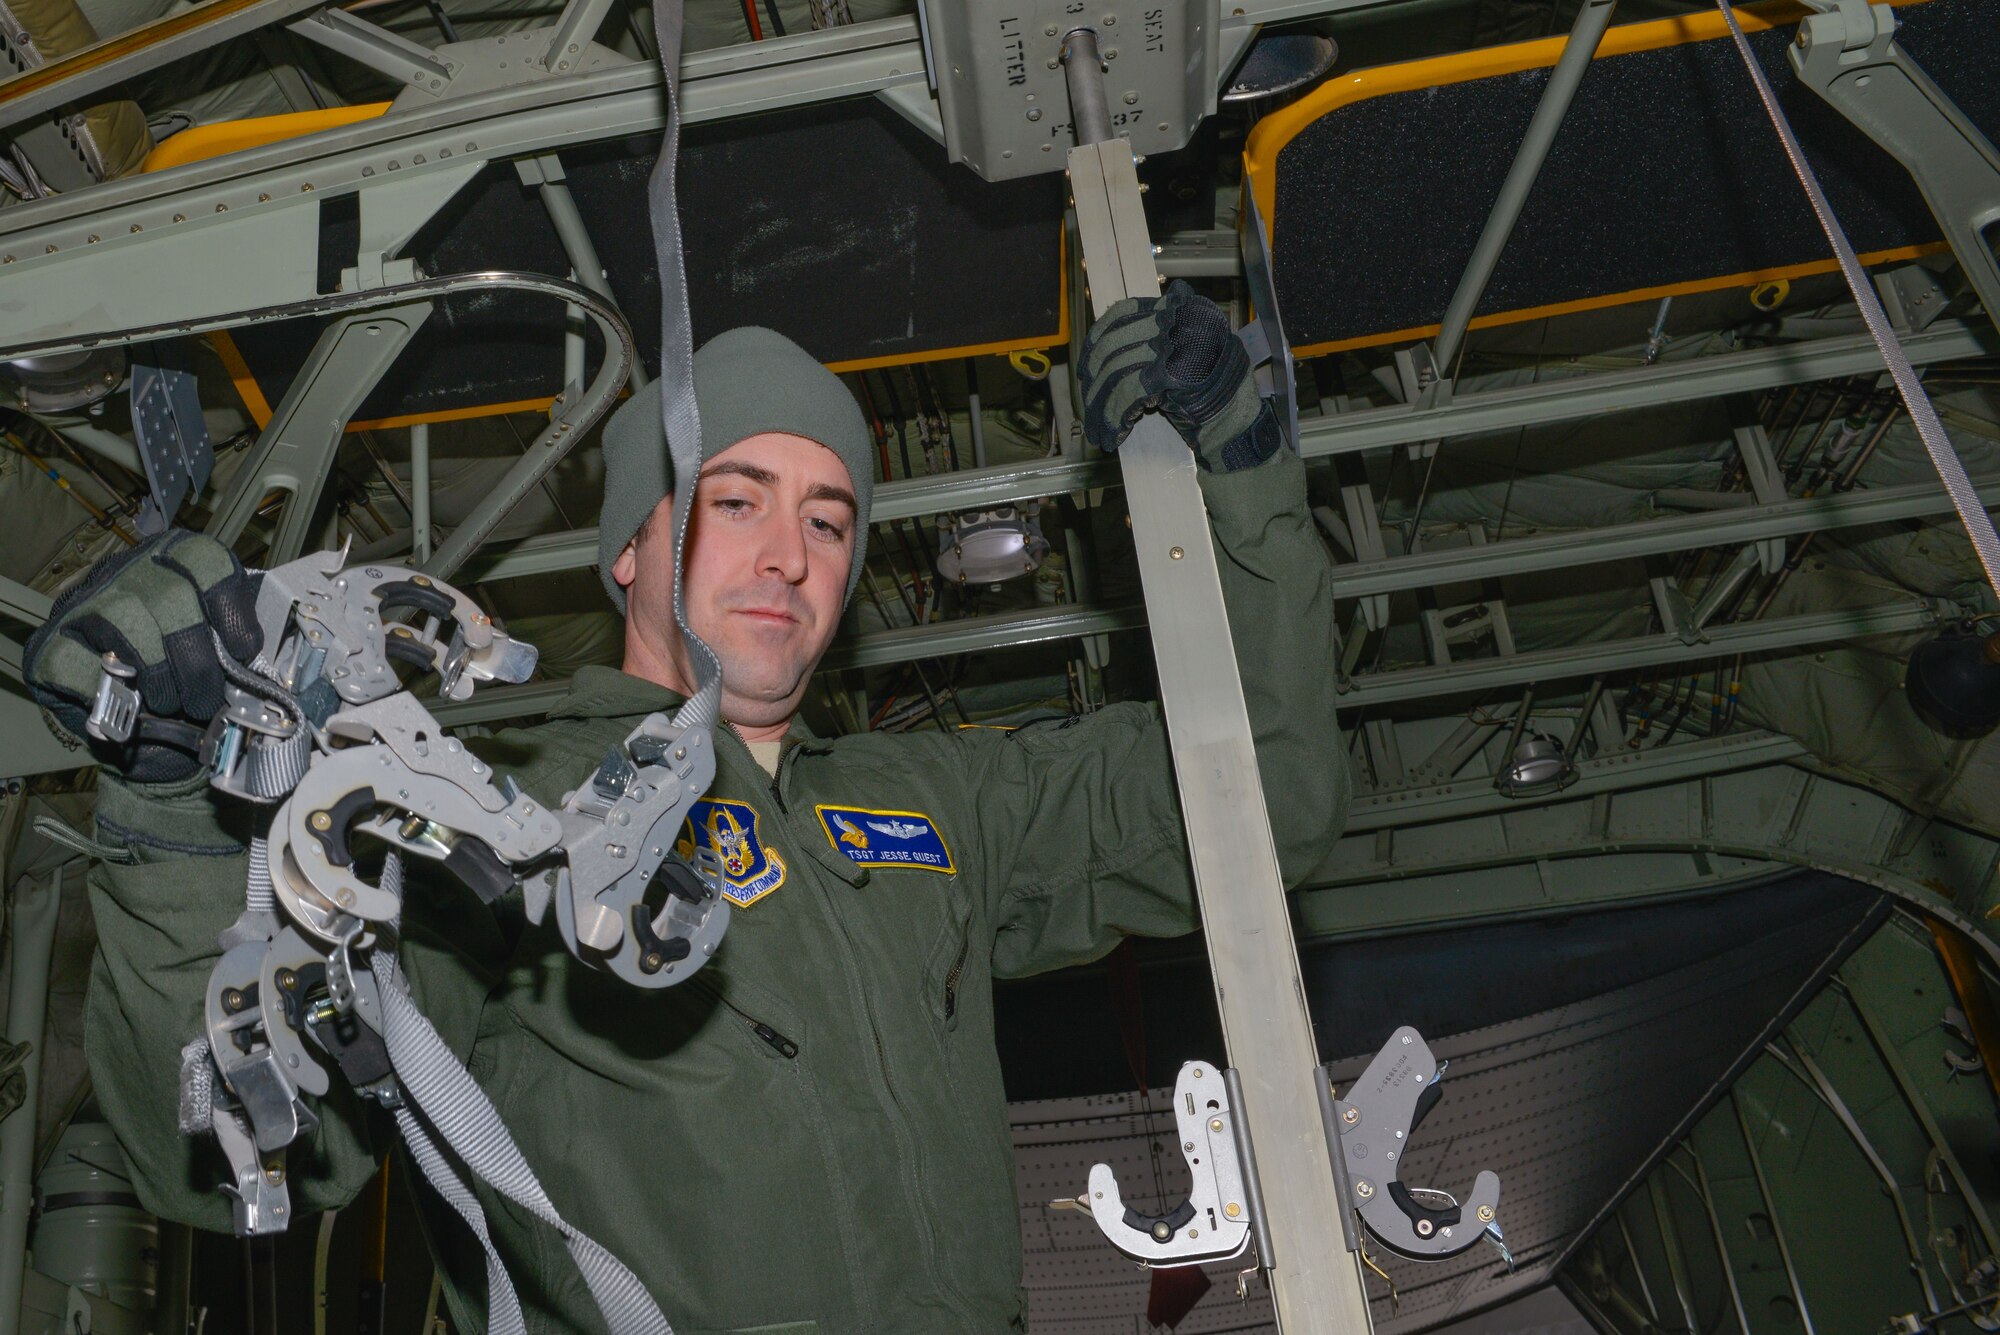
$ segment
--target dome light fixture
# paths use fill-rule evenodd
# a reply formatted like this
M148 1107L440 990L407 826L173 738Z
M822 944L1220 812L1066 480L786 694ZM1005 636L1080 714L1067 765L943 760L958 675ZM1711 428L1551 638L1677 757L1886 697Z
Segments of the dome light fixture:
M60 413L88 407L110 396L125 378L126 360L123 348L112 347L26 358L0 364L0 376L10 381L22 406L32 413Z
M1496 787L1508 797L1532 797L1558 792L1578 778L1576 764L1563 745L1545 733L1536 732L1524 737L1514 748L1496 779Z
M1035 572L1051 549L1039 527L1039 504L1031 501L1019 507L1012 505L938 516L937 522L940 537L939 574L960 584L996 584Z
M1306 87L1325 74L1337 60L1338 45L1326 35L1308 32L1259 34L1220 99L1226 106L1277 98Z

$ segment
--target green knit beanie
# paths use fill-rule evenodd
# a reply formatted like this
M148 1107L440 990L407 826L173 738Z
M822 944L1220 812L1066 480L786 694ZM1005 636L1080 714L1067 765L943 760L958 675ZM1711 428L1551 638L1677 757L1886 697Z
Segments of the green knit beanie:
M701 456L704 462L746 438L775 431L803 437L830 448L846 467L858 506L847 597L851 599L865 561L874 474L868 429L857 404L840 380L791 340L767 328L747 326L716 335L694 354L695 389L702 431ZM655 379L616 410L603 429L604 500L599 523L599 573L604 586L622 614L626 608L625 592L612 576L614 562L674 484L664 433L661 383Z

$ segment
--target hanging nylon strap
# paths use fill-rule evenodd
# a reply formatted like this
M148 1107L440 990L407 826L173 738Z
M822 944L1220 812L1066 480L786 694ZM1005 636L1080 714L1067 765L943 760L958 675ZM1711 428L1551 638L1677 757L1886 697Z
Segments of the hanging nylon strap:
M1881 353L1911 419L1971 541L1990 586L2000 597L2000 536L1974 488L1849 241L1833 213L1728 0L1717 0L1736 46L1816 216L1837 257L1842 272L1868 330Z
M680 129L679 72L684 23L681 0L657 0L653 7L655 34L667 92L667 124L657 163L649 183L649 201L661 295L662 330L661 353L662 411L674 479L674 615L695 673L694 692L675 715L675 725L713 728L720 720L721 666L713 653L688 625L684 597L683 562L687 524L701 465L701 429L694 388L692 335L676 188L676 176Z
M443 1150L446 1146L471 1173L560 1232L612 1335L673 1335L669 1324L639 1280L615 1256L566 1221L552 1203L489 1100L406 992L390 933L382 931L370 956L380 995L384 1042L405 1100L396 1117L415 1160L435 1189L470 1226L484 1248L489 1280L489 1330L495 1335L523 1335L525 1325L518 1299L487 1228L482 1208ZM403 872L399 855L386 857L381 880L384 889L399 892Z

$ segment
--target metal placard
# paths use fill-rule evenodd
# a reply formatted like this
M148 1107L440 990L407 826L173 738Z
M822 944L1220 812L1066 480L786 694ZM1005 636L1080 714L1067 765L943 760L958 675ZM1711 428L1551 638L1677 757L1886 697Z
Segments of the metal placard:
M160 342L139 350L133 361L130 386L131 414L135 439L147 476L149 495L137 523L143 534L159 533L170 527L184 500L205 488L214 460L213 446L201 409L196 383L185 348L174 342Z
M949 157L993 182L1062 169L1075 142L1061 57L1064 36L1082 27L1097 33L1113 130L1143 156L1183 148L1202 118L1215 112L1219 25L1213 7L1154 0L1028 0L1003 5L961 0L923 0L923 8Z

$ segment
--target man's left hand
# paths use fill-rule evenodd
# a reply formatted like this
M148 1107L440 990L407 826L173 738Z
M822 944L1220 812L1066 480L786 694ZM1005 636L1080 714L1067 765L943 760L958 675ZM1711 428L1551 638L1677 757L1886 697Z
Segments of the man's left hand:
M1206 470L1235 471L1268 460L1283 438L1274 412L1257 391L1248 354L1219 307L1178 279L1159 298L1129 298L1113 305L1086 333L1079 375L1083 398L1085 436L1100 449L1113 452L1145 412L1156 408L1171 421Z

